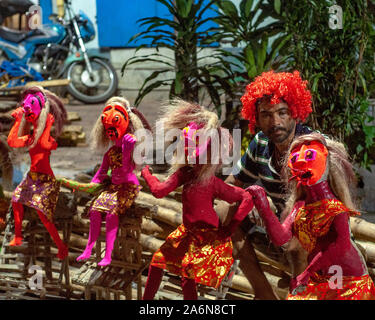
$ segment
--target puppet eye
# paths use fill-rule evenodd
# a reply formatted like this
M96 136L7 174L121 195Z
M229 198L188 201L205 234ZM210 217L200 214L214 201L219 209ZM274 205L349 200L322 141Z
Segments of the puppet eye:
M114 122L112 123L116 123L119 122L120 119L119 116L115 116L112 121Z
M299 154L300 153L296 153L294 154L293 154L290 160L290 161L292 164L296 162L298 158Z
M314 150L309 149L305 151L305 160L309 160L310 161L315 159L316 157L316 151Z
M103 121L104 123L105 117L103 114L101 117L102 123Z

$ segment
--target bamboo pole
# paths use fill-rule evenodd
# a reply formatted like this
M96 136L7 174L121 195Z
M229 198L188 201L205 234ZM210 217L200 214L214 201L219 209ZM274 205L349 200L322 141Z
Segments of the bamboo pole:
M350 227L354 237L357 239L362 240L368 241L375 242L375 224L364 220L364 219L357 217L351 217L350 220Z

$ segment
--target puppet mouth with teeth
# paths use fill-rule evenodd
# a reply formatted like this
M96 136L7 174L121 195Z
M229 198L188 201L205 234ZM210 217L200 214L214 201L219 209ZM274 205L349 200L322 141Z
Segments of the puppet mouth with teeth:
M305 185L308 184L308 183L310 179L313 175L311 171L298 170L294 169L291 171L293 171L292 176L289 180L290 181L294 179L297 179L299 182L300 185L301 183Z
M25 114L25 119L28 121L34 121L35 119L35 114L33 112L29 112Z
M111 127L106 130L106 135L111 139L117 139L118 137L118 131L115 129L117 128Z

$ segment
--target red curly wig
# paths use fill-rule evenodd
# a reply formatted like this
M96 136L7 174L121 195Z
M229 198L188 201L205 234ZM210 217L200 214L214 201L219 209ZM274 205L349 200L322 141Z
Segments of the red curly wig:
M270 100L271 104L277 104L283 101L287 103L293 118L298 119L303 122L312 111L311 105L312 103L312 99L310 91L306 87L308 82L302 80L298 71L294 71L293 73L284 72L276 73L272 71L262 73L260 76L256 77L254 81L247 85L245 94L240 98L243 106L241 114L242 113L243 118L249 120L249 129L252 134L255 133L257 111L256 107L257 100L265 96L271 96Z

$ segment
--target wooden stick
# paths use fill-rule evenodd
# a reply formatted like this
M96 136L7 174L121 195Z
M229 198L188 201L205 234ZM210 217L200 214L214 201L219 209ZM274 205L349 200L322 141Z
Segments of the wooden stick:
M364 220L364 219L357 217L351 217L350 220L350 227L354 237L357 239L362 240L368 241L375 242L375 224Z

